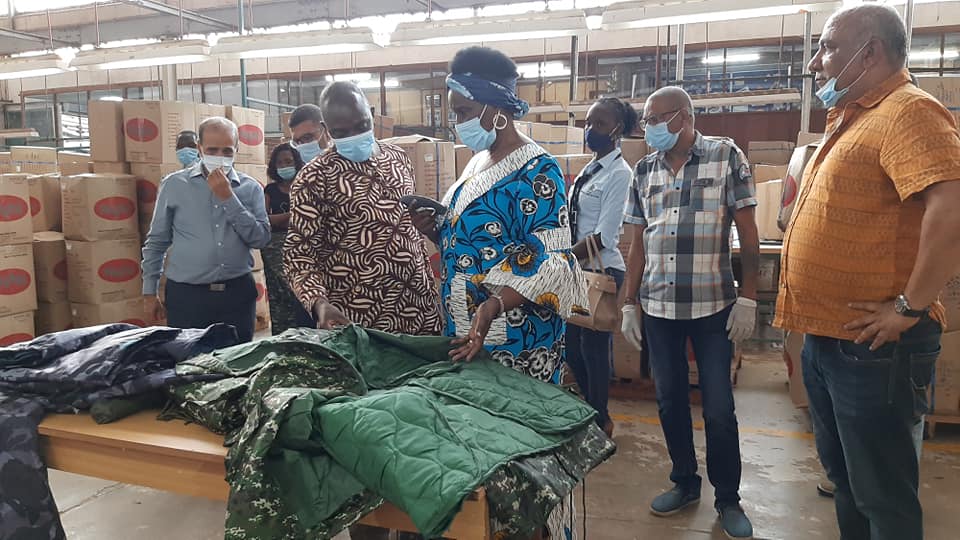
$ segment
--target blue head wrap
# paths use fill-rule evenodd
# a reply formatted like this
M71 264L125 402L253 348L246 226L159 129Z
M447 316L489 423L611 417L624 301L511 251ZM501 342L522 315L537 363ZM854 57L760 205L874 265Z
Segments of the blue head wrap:
M448 88L468 99L487 105L493 106L512 113L515 120L521 118L529 111L529 104L516 95L516 78L499 81L493 81L475 76L471 73L449 74L446 79L446 84Z

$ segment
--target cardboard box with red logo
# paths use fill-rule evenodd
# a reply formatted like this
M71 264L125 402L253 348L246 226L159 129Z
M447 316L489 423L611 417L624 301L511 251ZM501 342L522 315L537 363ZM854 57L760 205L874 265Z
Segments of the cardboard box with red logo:
M30 190L30 202L33 232L49 231L60 231L62 223L62 213L60 179L59 174L49 174L45 175L34 175L27 178Z
M131 174L131 170L130 163L124 162L101 162L93 162L92 167L92 172L96 174Z
M31 340L35 337L34 316L33 312L26 312L5 316L0 316L0 347L6 347L18 343Z
M255 330L265 330L270 328L270 319L269 300L264 272L262 270L253 272L253 276L255 281L258 294L256 302L256 321Z
M262 110L252 109L235 106L228 106L226 113L228 118L236 124L238 129L239 148L235 155L237 163L266 164L264 130L265 114Z
M137 187L136 178L131 175L110 175L89 174L61 178L64 237L71 240L95 241L100 240L139 239L137 200Z
M785 231L790 221L795 206L799 197L804 180L803 176L807 163L815 154L818 146L814 144L795 149L788 166L786 177L782 182L780 208L777 219L777 224L781 231Z
M0 315L6 315L37 310L37 294L34 265L33 247L29 244L12 245L0 246Z
M176 150L176 139L182 130L196 130L197 126L196 116L197 112L196 104L170 101L124 101L123 106L123 120L125 140L125 161L140 163L177 163Z
M11 157L14 168L17 172L31 174L36 174L59 173L58 162L58 153L56 148L44 147L20 146L11 147Z
M160 184L167 176L183 168L180 163L155 164L151 163L133 163L130 167L131 174L136 178L138 214L138 224L141 237L146 237L153 215Z
M68 278L68 299L73 303L98 304L136 298L142 296L142 282L140 268L141 253L139 240L109 240L90 242L67 240L66 247Z
M0 245L25 244L32 242L33 226L30 203L30 188L27 175L17 174L0 175Z
M65 302L67 298L67 282L68 274L67 270L65 241L62 233L54 232L38 232L34 234L33 249L37 288L37 296L39 301L49 303Z
M96 162L126 162L124 129L123 106L122 102L91 100L88 104L88 111L90 138L90 150L92 160Z
M125 323L143 327L152 325L147 321L142 297L98 304L71 303L70 307L73 323L77 328L113 323Z
M73 322L69 301L53 303L39 302L37 311L34 314L35 331L38 336L69 329L73 327Z
M258 182L264 187L271 182L267 174L267 166L258 164L248 164L238 163L234 165L234 167L238 173L246 174Z
M772 241L783 240L784 234L778 225L778 218L781 208L782 180L774 180L756 184L756 197L757 201L756 216L757 227L760 240Z

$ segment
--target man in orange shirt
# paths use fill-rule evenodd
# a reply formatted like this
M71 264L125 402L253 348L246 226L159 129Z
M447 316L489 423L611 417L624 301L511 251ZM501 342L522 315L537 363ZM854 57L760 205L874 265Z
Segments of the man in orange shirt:
M918 496L918 462L911 433L927 409L926 394L939 352L945 312L937 300L940 291L959 268L960 255L960 139L954 119L940 103L911 84L906 66L906 31L897 12L886 5L866 4L836 12L828 21L821 36L819 50L808 66L821 86L817 94L828 108L827 135L808 165L793 220L785 236L776 325L806 335L802 361L818 450L829 478L836 484L835 504L842 537L846 540L922 540L922 512Z

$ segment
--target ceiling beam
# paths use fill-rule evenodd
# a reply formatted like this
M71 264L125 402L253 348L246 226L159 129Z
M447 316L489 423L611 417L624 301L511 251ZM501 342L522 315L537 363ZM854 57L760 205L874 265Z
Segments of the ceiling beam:
M49 36L5 28L0 28L0 37L7 37L50 44L51 40ZM51 41L64 45L79 46L75 43L54 38Z
M236 25L189 10L180 11L177 7L172 6L153 0L120 0L124 3L144 8L148 10L173 16L182 17L187 20L217 28L231 30L237 30Z

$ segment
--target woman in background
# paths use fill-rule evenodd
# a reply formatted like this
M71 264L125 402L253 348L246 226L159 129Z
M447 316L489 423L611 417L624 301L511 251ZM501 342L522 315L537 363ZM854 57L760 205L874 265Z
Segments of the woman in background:
M273 232L270 245L261 251L264 262L264 269L267 286L273 335L279 334L291 327L315 327L313 319L290 290L283 275L282 260L282 249L289 221L290 203L290 188L297 174L303 168L304 163L299 154L289 143L282 143L273 150L268 164L267 173L270 182L264 189L265 204Z
M628 194L633 175L619 148L620 139L634 130L638 122L638 114L628 102L615 98L602 98L589 109L586 118L586 144L595 156L574 181L569 196L570 226L574 252L582 267L613 276L618 288L622 287L626 265L618 246ZM613 332L602 332L569 324L566 331L567 361L584 398L598 413L597 422L608 436L612 436L614 426L608 411L608 399L612 360ZM589 240L599 249L599 261L590 261L588 245ZM599 267L593 268L595 262Z

